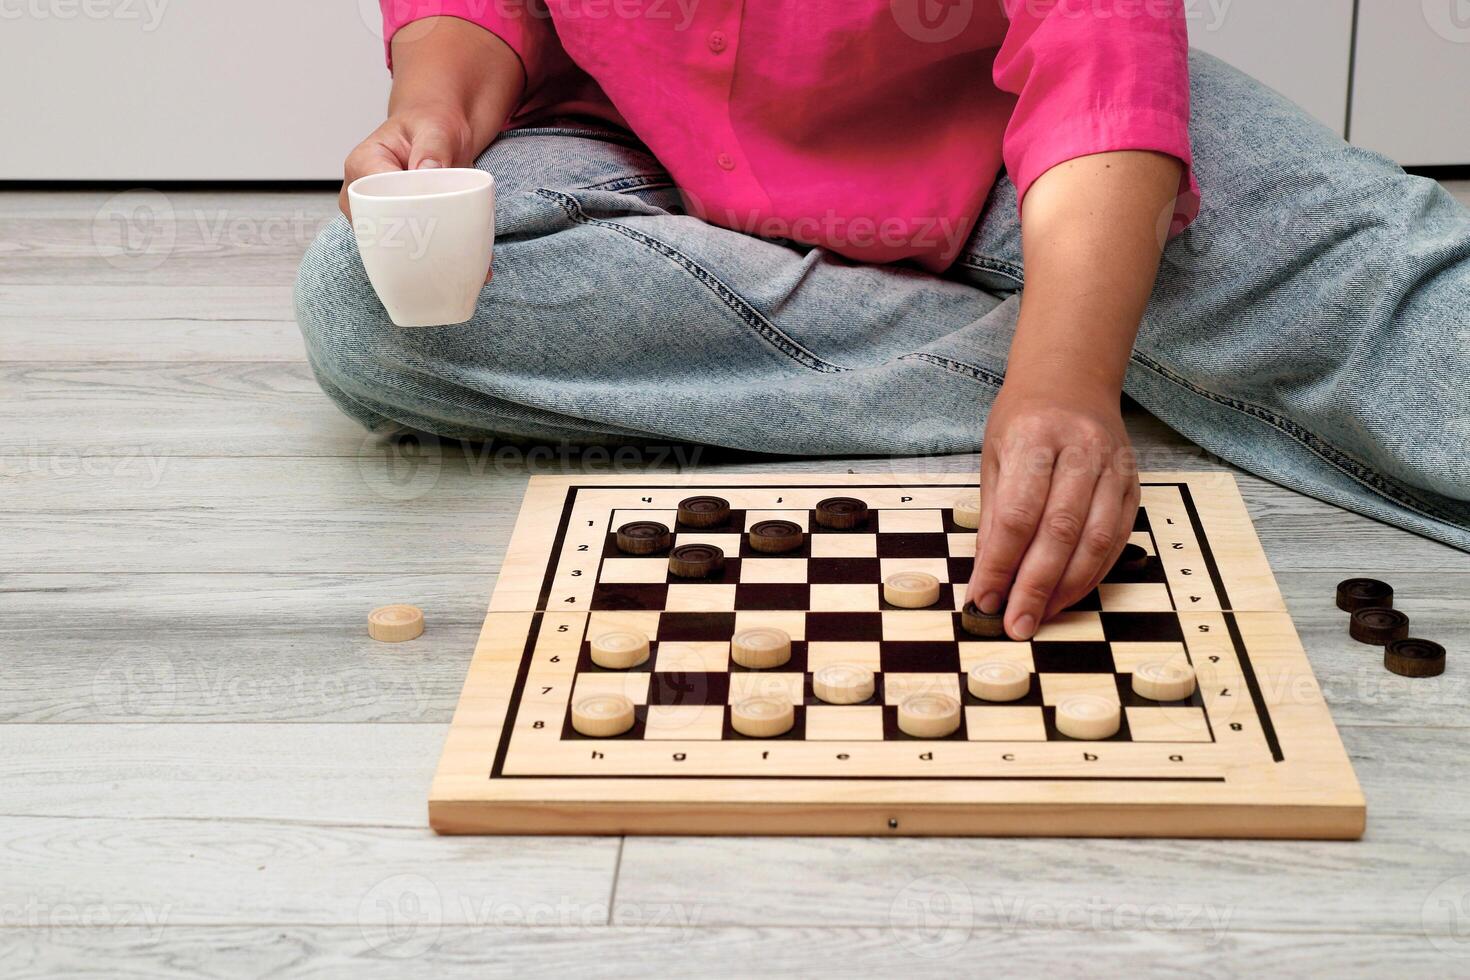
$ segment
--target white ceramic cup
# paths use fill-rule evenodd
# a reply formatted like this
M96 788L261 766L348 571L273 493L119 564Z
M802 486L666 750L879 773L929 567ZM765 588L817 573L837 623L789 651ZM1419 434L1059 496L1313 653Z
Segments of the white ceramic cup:
M362 262L377 295L395 324L403 328L462 323L472 318L492 260L494 233L494 183L492 175L473 168L435 168L364 175L351 183L348 192L353 228Z

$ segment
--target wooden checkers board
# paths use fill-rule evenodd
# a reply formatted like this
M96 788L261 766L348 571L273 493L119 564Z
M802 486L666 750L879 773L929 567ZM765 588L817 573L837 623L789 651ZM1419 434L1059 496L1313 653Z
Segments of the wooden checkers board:
M958 610L972 565L975 533L953 523L952 504L973 483L963 475L646 475L631 477L536 477L530 483L431 791L430 822L440 833L921 834L1357 838L1365 825L1364 799L1231 475L1208 472L1146 474L1133 541L1151 556L1141 569L1115 570L1093 594L1042 627L1031 642L979 639L961 631ZM616 547L615 528L632 520L658 520L674 532L673 544L714 543L727 555L723 571L704 580L668 575L668 552L632 557ZM1073 741L1055 729L1057 699L1078 692L1118 700L1122 727L1106 741ZM944 692L962 703L961 727L945 739L915 739L898 730L895 705L917 691ZM1194 695L1180 702L1150 702L1133 693L1129 673L1138 663L1186 656L1199 678ZM571 703L598 692L624 695L636 705L633 728L615 737L586 738L571 727ZM737 629L776 625L792 636L792 658L777 669L749 670L730 662L730 639ZM751 739L731 729L730 705L753 695L791 699L797 720L784 736ZM1029 694L1010 703L981 702L965 686L968 666L989 658L1013 661L1032 675ZM864 704L828 705L812 695L812 672L835 662L874 670L876 693ZM650 637L650 657L630 670L604 670L589 659L589 639L613 627L637 629ZM882 579L905 568L930 572L942 582L940 601L927 609L898 609L882 601ZM752 551L745 530L767 518L794 521L807 531L799 550L775 556ZM824 530L811 519L819 499L856 496L871 508L866 522L850 530ZM679 500L706 493L728 499L732 513L721 526L693 529L675 523Z

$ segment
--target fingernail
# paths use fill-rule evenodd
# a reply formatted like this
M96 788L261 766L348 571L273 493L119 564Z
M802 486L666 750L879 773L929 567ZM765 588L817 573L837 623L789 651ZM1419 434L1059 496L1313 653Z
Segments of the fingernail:
M1015 624L1015 631L1020 639L1030 639L1034 633L1036 626L1035 618L1031 614L1026 614L1018 618Z
M981 611L988 614L992 614L1000 610L1002 602L1002 598L999 593L989 592L982 596L977 604Z
M418 169L429 169L442 168L443 165L438 161L434 159L425 159L418 164Z

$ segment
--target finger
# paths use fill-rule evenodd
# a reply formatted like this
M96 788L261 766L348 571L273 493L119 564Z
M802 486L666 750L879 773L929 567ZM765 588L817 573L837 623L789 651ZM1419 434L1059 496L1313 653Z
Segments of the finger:
M1121 516L1124 508L1124 487L1117 478L1104 475L1094 489L1090 508L1076 548L1053 592L1042 619L1048 619L1089 594L1102 579L1127 540L1127 532L1122 530Z
M413 134L407 169L412 170L451 167L455 165L457 141L446 127L432 124L425 124L416 129Z
M1126 477L1122 504L1120 508L1118 540L1098 576L1098 582L1109 573L1128 543L1134 528L1140 504L1140 489L1136 476Z
M344 166L344 180L339 196L339 209L350 219L350 202L347 189L358 178L377 173L399 171L405 168L400 156L389 146L374 139L370 139L357 147L349 156Z
M1087 590L1089 592L1099 586L1102 581L1111 571L1130 539L1134 526L1139 506L1139 492L1136 477L1127 477L1122 503L1119 510L1118 532L1116 540Z
M982 450L980 472L980 494L981 510L974 542L974 561L965 599L978 605L981 598L979 587L980 572L984 540L987 532L988 519L992 510L990 503L994 495L990 492L997 484L997 452Z
M980 597L977 603L984 612L995 612L1005 602L1018 568L1041 520L1051 484L1054 455L1048 447L1031 446L1024 450L1005 453L999 462L988 492L994 497L977 564L975 589Z
M1005 618L1008 634L1015 639L1030 639L1042 621L1054 591L1078 545L1087 520L1099 474L1097 468L1075 451L1068 451L1058 461L1037 530L1021 561L1007 601Z

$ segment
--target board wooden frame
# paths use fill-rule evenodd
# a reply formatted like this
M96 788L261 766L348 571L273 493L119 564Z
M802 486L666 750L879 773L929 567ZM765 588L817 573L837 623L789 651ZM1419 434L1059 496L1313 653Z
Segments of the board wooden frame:
M1172 592L1197 603L1178 613L1192 660L1219 652L1218 676L1201 673L1201 690L1211 727L1210 743L959 743L759 742L624 743L598 761L597 774L577 770L578 761L604 742L557 743L556 736L516 729L518 716L564 709L568 692L553 706L538 705L526 672L545 669L556 644L580 643L588 611L555 607L553 598L589 586L572 552L581 530L571 527L575 501L578 523L604 521L584 533L604 537L613 511L651 495L660 507L692 493L719 493L738 505L780 487L799 499L850 493L880 506L896 492L918 487L916 510L974 483L967 474L648 474L633 476L534 477L528 488L431 789L428 819L438 833L977 835L1358 838L1365 827L1365 801L1231 475L1221 472L1143 473L1145 487L1177 487L1189 510L1157 547ZM833 762L845 747L869 768L854 774ZM682 746L689 750L677 766L669 762ZM1214 693L1240 694L1228 703Z

